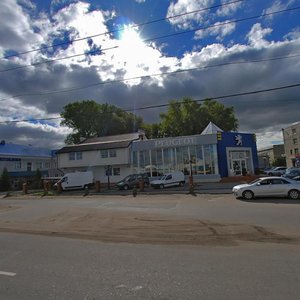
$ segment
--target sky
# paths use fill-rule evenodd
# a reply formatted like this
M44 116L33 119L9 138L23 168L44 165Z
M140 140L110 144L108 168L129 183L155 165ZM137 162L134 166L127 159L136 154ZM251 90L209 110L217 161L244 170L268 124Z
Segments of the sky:
M300 0L246 0L242 1L228 0L97 0L81 1L63 0L0 0L0 140L12 143L57 149L64 145L64 140L71 130L60 125L60 115L65 105L76 101L93 100L99 103L108 103L142 116L146 123L157 123L163 108L139 109L144 107L166 104L171 100L181 101L184 96L200 101L207 98L215 98L226 106L233 106L239 125L238 132L256 133L259 149L283 142L282 129L300 120L299 108L300 72Z

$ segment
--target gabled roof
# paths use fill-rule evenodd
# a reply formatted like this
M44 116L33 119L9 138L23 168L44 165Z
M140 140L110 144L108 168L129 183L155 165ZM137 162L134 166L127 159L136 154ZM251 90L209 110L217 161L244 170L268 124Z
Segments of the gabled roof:
M78 144L74 145L66 146L61 149L56 152L58 153L66 153L80 151L86 151L101 150L121 148L128 148L132 141L137 140L139 139L142 134L144 138L144 133L138 132L134 133L124 134L111 136L101 137L97 137L89 138L84 140Z
M203 131L201 134L201 135L210 134L216 133L219 132L223 132L223 130L218 127L218 126L211 122L207 125L207 126Z
M139 138L139 137L142 133L144 136L144 133L137 132L135 133L131 133L116 135L109 136L97 137L88 138L80 142L78 145L83 144L99 143L103 143L125 141L131 141Z
M26 145L22 145L10 143L1 143L0 146L0 155L2 155L9 156L7 155L13 156L34 157L47 157L51 158L53 155L52 156L52 151L48 149L30 146Z

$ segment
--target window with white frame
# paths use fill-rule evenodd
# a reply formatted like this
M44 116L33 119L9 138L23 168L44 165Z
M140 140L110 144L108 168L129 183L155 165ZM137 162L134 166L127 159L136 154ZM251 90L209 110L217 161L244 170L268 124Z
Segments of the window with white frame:
M70 152L69 155L69 160L82 160L82 152Z
M17 169L21 169L22 168L21 161L16 161L15 164L14 168Z
M101 150L100 152L101 158L108 158L108 150Z
M116 149L110 149L109 152L109 156L115 158L113 157L117 157L117 153Z
M113 168L113 175L115 176L119 176L120 174L120 168Z
M36 162L36 169L37 169L41 170L43 167L43 162Z

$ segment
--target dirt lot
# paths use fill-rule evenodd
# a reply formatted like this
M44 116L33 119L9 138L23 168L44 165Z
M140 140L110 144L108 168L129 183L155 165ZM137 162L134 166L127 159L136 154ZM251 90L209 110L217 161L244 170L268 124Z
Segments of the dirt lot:
M268 230L260 226L240 224L229 224L212 222L208 220L166 215L162 213L148 213L137 211L124 211L108 209L99 209L84 207L70 207L58 213L50 214L46 216L36 216L30 220L20 221L5 219L0 218L0 231L7 232L25 233L76 238L93 239L108 242L147 243L152 244L180 244L199 245L232 246L247 241L281 243L289 243L298 244L299 241L294 237L284 236ZM0 204L0 210L1 214L19 209L21 205L8 205Z

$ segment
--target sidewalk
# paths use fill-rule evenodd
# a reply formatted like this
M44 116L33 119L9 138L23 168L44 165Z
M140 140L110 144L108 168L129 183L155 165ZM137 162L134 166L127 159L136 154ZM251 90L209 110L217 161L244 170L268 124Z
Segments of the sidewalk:
M195 194L232 194L232 187L240 183L236 182L216 182L214 183L199 183L195 185L194 190ZM140 191L137 188L137 193L140 194L163 195L164 194L189 194L189 185L186 183L184 187L173 187L161 189L155 189L151 187L145 187L144 191ZM100 192L96 192L95 188L88 191L89 196L110 195L132 195L133 190L120 190L115 187L111 187L109 190L107 187L102 187ZM22 191L13 191L9 192L9 197L31 197L29 196L38 197L43 197L44 190L29 190L28 194L24 195ZM50 190L48 196L54 196L52 197L61 196L85 196L85 191L82 190L64 191L58 194L56 191ZM0 199L4 199L8 193L6 192L0 192Z

